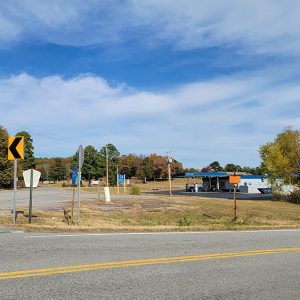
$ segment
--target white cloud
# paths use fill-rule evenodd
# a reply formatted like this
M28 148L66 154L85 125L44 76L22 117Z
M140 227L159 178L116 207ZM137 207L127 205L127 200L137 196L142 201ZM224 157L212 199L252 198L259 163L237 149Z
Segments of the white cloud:
M113 88L102 78L88 74L66 80L58 76L51 76L39 79L25 73L7 78L0 79L0 99L1 123L9 129L11 134L24 129L32 133L34 137L37 155L71 155L79 144L92 144L99 147L109 142L116 144L122 153L134 152L147 154L153 152L163 153L172 149L174 156L187 165L199 167L217 159L224 163L232 161L244 165L257 165L259 161L257 150L259 145L273 139L275 134L287 126L292 125L299 129L300 125L298 113L300 106L299 82L276 84L276 90L272 79L274 70L269 70L263 78L260 73L238 75L183 85L174 90L152 93L130 88L124 84ZM292 117L285 111L281 112L288 109L294 113ZM288 75L282 73L283 79Z
M183 49L189 49L218 46L231 48L236 47L244 53L278 53L298 55L300 48L300 2L296 0L283 1L265 0L244 1L236 0L227 1L193 0L182 1L174 0L158 0L142 1L138 0L116 1L75 0L71 1L56 0L48 1L27 0L21 1L12 1L0 2L0 47L6 47L11 43L32 39L47 43L56 43L62 45L91 45L107 43L120 43L135 38L146 45L168 44Z

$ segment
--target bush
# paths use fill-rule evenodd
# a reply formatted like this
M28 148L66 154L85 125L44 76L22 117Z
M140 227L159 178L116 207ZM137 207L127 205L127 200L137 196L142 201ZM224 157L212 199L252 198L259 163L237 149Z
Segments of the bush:
M140 195L141 194L140 189L140 188L136 186L132 186L130 192L131 195Z
M290 194L286 195L288 194L273 193L273 200L278 201L283 201L298 204L300 204L300 190L296 190Z
M289 195L288 196L288 200L286 201L293 203L300 204L300 190L295 190L294 192Z
M67 186L65 182L63 182L62 185L63 188Z
M185 216L181 218L180 219L178 225L181 226L190 226L191 224L191 220Z

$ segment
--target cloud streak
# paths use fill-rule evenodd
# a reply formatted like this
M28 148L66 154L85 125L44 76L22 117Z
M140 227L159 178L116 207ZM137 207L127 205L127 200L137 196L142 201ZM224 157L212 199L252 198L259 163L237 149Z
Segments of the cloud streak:
M15 1L0 2L0 47L7 47L12 44L28 40L65 45L76 45L80 46L106 44L120 44L137 40L145 46L154 47L161 45L171 45L179 49L185 50L199 48L224 47L245 53L284 54L299 56L300 46L300 4L298 0L281 1L265 0L243 1L236 0L226 1L209 1L189 0L184 2L173 0L162 1L158 0L144 1L135 0L119 1L99 1L91 0L81 1L77 0L69 1L55 0L42 2L34 0Z
M99 147L109 142L116 144L123 153L142 153L147 154L153 152L163 153L171 149L175 156L189 166L202 166L217 158L223 163L234 161L243 164L256 165L259 161L257 150L260 144L272 139L276 133L284 127L292 125L298 128L300 124L299 118L294 115L292 119L285 113L280 112L292 107L294 111L300 108L300 91L298 82L277 84L275 89L271 70L268 76L261 77L261 73L252 73L235 76L226 76L217 80L208 80L180 86L176 89L162 92L148 92L129 87L125 84L113 87L103 78L88 74L66 80L58 76L51 76L43 78L37 78L25 73L0 79L0 97L1 123L9 129L11 134L22 129L32 132L35 142L37 155L71 155L79 144L92 144ZM256 105L248 105L252 102Z

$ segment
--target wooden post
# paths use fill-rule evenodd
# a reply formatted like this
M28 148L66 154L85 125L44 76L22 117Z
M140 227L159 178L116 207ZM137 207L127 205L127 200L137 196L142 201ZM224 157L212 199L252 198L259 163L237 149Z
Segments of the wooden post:
M237 210L236 197L236 184L234 184L234 216L233 220L236 220L237 218L237 212L236 214Z
M75 186L73 186L73 192L72 199L71 214L71 223L73 226L74 222L74 213L75 197Z

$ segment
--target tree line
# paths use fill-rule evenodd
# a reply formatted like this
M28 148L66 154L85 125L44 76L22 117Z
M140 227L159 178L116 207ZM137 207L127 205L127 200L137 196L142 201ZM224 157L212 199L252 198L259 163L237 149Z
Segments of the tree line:
M300 184L300 131L287 128L277 135L273 141L260 146L259 153L262 161L260 166L256 168L242 167L233 163L229 163L222 167L218 161L214 161L207 166L201 169L192 168L188 169L184 169L181 162L174 160L171 166L171 172L172 176L182 176L186 172L207 172L236 171L245 172L251 174L267 174L271 181L281 178L286 183ZM165 179L168 177L167 156L152 154L147 156L133 154L121 155L118 149L112 143L102 147L98 150L91 145L84 148L84 163L82 169L82 178L90 183L94 179L102 179L106 174L106 154L108 158L109 180L110 184L115 184L116 180L117 168L119 173L125 174L126 178L138 178L145 181L150 180ZM29 133L25 131L20 131L14 135L25 136L25 159L18 162L18 177L22 178L22 171L32 168L35 168L42 173L42 180L49 180L56 181L69 179L73 168L78 165L77 158L77 153L70 157L64 158L59 157L51 158L34 158L34 152L33 139ZM6 188L12 186L13 182L13 163L7 159L7 145L9 136L7 131L4 127L0 125L0 187Z
M109 181L111 185L116 183L116 177L117 171L125 175L128 179L134 177L145 180L167 179L168 174L166 158L168 157L154 154L148 156L135 154L121 155L118 149L112 144L108 144L97 150L94 146L90 145L86 146L84 150L84 161L82 169L82 178L90 183L94 179L100 179L106 176L106 155L108 158ZM33 139L29 133L25 131L20 131L14 135L25 136L24 160L18 161L18 177L22 179L22 171L33 168L41 172L41 180L57 181L70 179L71 173L74 167L78 165L78 153L74 153L72 157L34 158L34 152ZM0 187L8 188L12 186L13 182L13 163L7 159L7 145L9 136L7 131L4 127L0 125ZM171 175L175 176L183 173L183 164L174 159L171 168Z
M116 182L117 172L125 175L129 179L134 177L145 181L149 180L166 179L168 175L167 162L167 157L155 154L152 154L148 156L132 154L125 155L121 155L117 148L112 144L108 144L97 150L94 146L90 145L86 146L84 150L84 162L82 168L82 178L90 183L93 180L103 179L106 175L106 155L108 159L108 165L109 183L113 186ZM72 157L66 158L41 158L37 159L37 169L41 171L43 180L46 179L55 181L68 179L74 167L78 166L78 153L75 153ZM171 176L182 175L184 171L182 165L183 164L174 159L171 168Z

